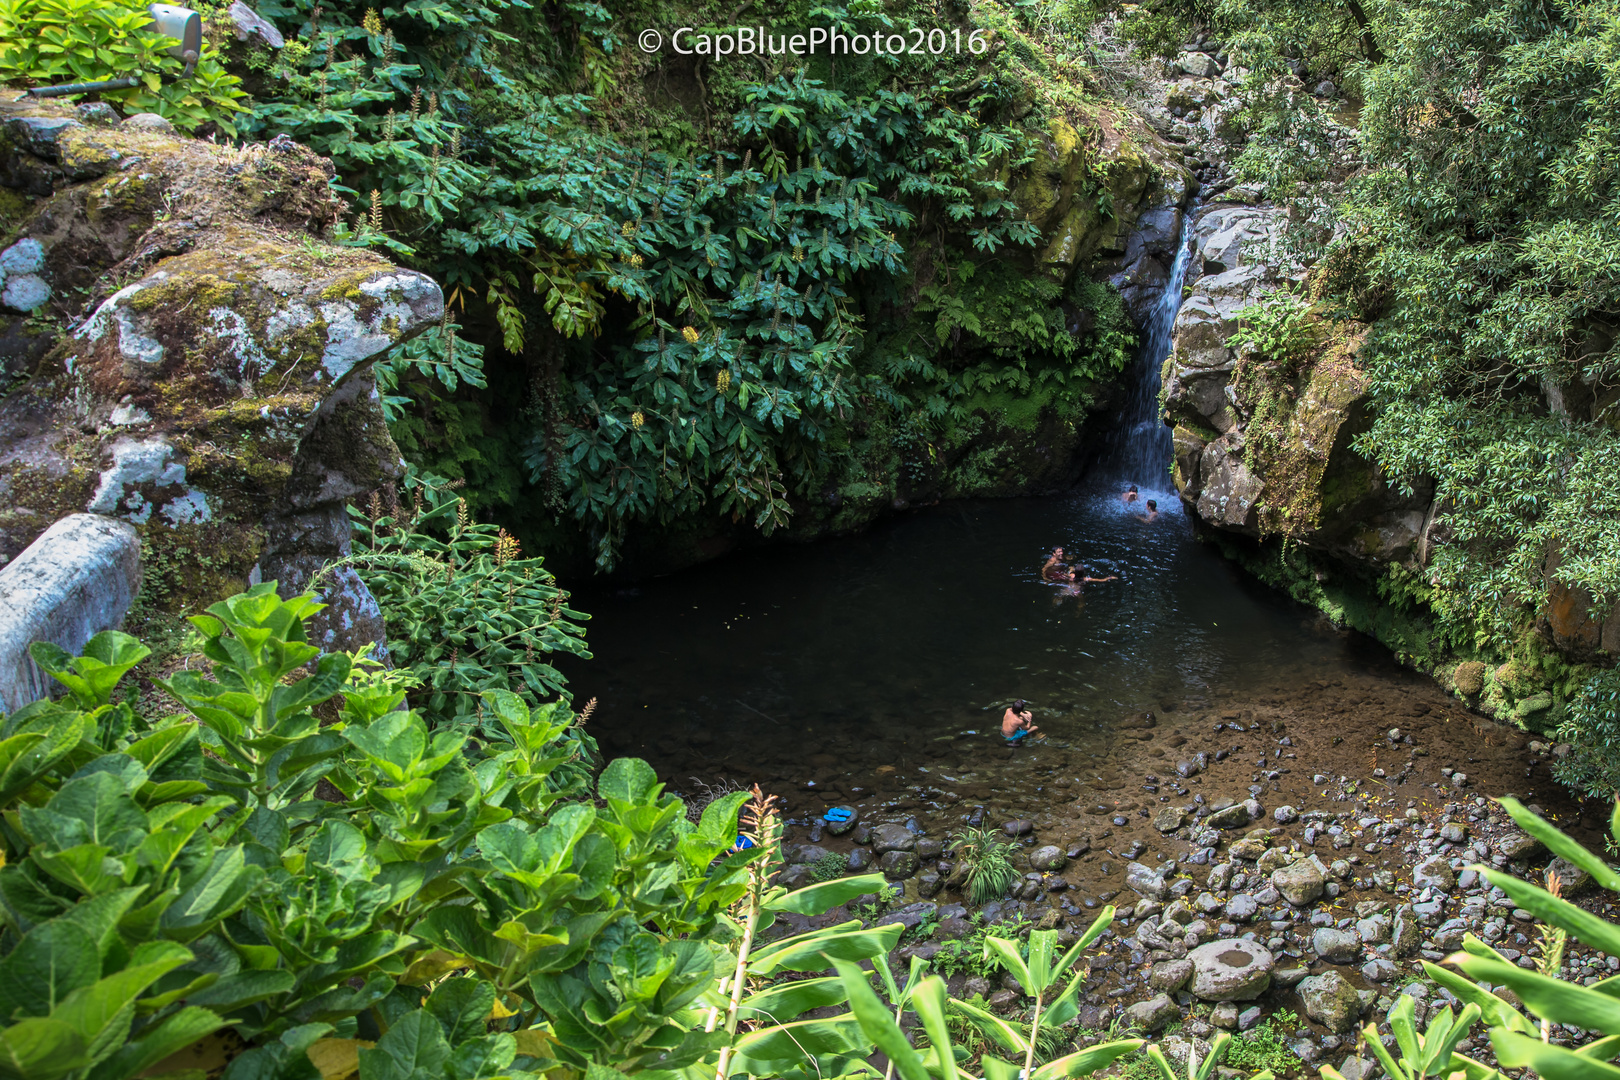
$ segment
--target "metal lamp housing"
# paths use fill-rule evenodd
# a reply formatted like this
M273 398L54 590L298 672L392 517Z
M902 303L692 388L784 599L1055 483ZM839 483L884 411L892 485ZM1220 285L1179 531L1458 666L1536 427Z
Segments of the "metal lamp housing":
M167 50L168 55L192 63L200 56L202 41L202 20L197 12L187 8L169 4L155 3L148 6L148 12L153 21L152 30L163 35L177 40L179 44Z

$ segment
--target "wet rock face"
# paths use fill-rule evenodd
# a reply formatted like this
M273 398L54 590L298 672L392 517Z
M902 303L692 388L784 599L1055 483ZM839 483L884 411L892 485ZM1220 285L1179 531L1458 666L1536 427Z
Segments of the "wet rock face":
M126 123L110 128L88 128L64 107L0 103L10 183L25 178L38 203L0 262L28 268L50 288L49 313L75 328L37 367L38 344L0 335L0 363L26 380L0 401L0 493L0 557L13 557L58 516L86 508L137 527L150 568L163 574L161 605L176 609L273 578L289 596L306 588L324 564L349 552L346 502L398 477L403 465L381 415L369 367L389 349L441 320L444 300L436 282L367 253L311 242L336 212L329 163L299 146L223 148ZM311 640L331 649L382 641L381 612L359 578L347 570L319 582L328 609L310 628Z

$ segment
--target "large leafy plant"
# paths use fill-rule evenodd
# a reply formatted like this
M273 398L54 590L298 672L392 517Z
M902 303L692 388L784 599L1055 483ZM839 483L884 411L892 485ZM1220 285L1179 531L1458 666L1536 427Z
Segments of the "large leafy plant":
M141 79L136 88L103 92L103 98L120 104L128 112L157 112L188 133L210 121L227 134L234 134L237 117L244 108L241 80L223 70L213 45L206 40L196 68L182 79L182 61L166 54L177 42L150 29L151 19L145 4L115 0L0 0L0 83L39 85L94 81L130 76Z
M227 1022L256 1046L230 1065L232 1077L307 1079L312 1060L350 1062L363 1080L408 1076L423 1068L469 1079L495 1068L519 1072L562 1054L548 1033L575 1016L571 986L637 1005L610 1026L618 1041L574 1060L582 1067L626 1059L625 1048L650 1043L660 1055L672 1018L707 987L718 947L709 942L720 910L741 894L748 851L732 855L740 794L713 803L695 826L640 761L619 759L594 780L580 767L574 713L558 703L532 708L507 690L484 695L489 720L475 741L464 726L434 730L402 705L402 679L361 657L315 656L301 625L319 607L307 596L282 601L266 583L194 617L207 668L180 673L164 685L191 713L154 722L113 698L119 680L148 653L126 634L99 634L78 658L39 644L34 659L68 688L69 697L22 708L0 723L0 832L7 860L0 874L0 966L11 976L0 1000L0 1075L45 1080L133 1076Z

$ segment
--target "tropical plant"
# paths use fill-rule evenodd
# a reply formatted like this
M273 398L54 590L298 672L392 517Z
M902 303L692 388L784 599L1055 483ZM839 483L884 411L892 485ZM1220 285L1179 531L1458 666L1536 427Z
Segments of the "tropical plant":
M146 5L118 0L0 0L0 83L40 85L97 81L134 75L140 83L132 89L103 91L101 97L121 105L130 112L157 112L188 133L209 122L232 136L246 97L240 79L222 69L214 44L205 38L200 59L191 73L181 79L182 61L166 53L179 42L153 31Z
M1189 1041L1184 1073L1179 1076L1158 1045L1147 1046L1146 1055L1162 1080L1208 1080L1234 1043L1234 1036L1227 1032L1218 1032L1210 1043L1208 1053L1200 1059L1195 1042ZM1274 1074L1269 1067L1251 1075L1250 1080L1272 1080ZM1329 1080L1333 1080L1324 1069L1323 1075Z
M1009 857L1015 847L993 829L968 827L953 836L951 847L957 865L951 880L960 882L963 895L973 903L982 904L1004 896L1019 876Z
M377 599L387 622L389 660L414 677L409 699L432 724L475 723L484 715L483 694L495 690L514 692L533 708L553 696L566 696L565 679L549 662L558 651L588 658L581 621L588 617L566 606L568 598L538 557L522 557L518 540L502 528L472 520L466 502L448 482L411 468L403 479L403 492L386 500L374 492L367 510L350 509L355 538L351 556L328 565L321 578L351 565ZM595 758L594 741L581 730L577 734L583 761Z
M1318 326L1308 305L1286 294L1274 294L1261 302L1245 307L1236 313L1237 327L1227 340L1228 347L1241 351L1247 349L1262 359L1277 365L1286 375L1292 375L1302 361L1309 357L1318 337Z
M1141 1039L1127 1039L1101 1043L1035 1067L1035 1056L1044 1032L1056 1032L1078 1015L1078 992L1090 969L1075 970L1066 987L1050 1002L1046 996L1074 968L1081 955L1111 924L1115 910L1109 906L1062 957L1055 957L1056 930L1031 933L1027 962L1015 945L998 938L986 940L986 951L994 950L1036 1003L1026 1029L975 1006L948 998L943 979L936 975L923 976L920 965L914 965L903 989L885 976L890 1005L881 1000L858 965L842 958L832 961L849 994L852 1012L869 1038L886 1054L903 1080L925 1080L929 1077L958 1078L959 1058L967 1055L952 1042L948 1013L953 1011L966 1016L996 1046L1024 1057L1022 1067L985 1052L978 1061L984 1080L1046 1080L1086 1076L1144 1045ZM925 1052L913 1049L899 1025L899 1011L907 1006L916 1012L930 1042Z

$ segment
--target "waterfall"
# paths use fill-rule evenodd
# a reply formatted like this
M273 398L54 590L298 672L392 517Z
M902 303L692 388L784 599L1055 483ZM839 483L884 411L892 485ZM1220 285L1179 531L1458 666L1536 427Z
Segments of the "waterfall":
M1166 490L1169 486L1168 471L1173 455L1172 431L1162 423L1159 401L1162 364L1171 351L1172 329L1182 301L1183 284L1189 259L1191 233L1196 205L1185 213L1165 288L1145 324L1129 395L1105 456L1107 472L1124 482L1137 484L1146 490Z

